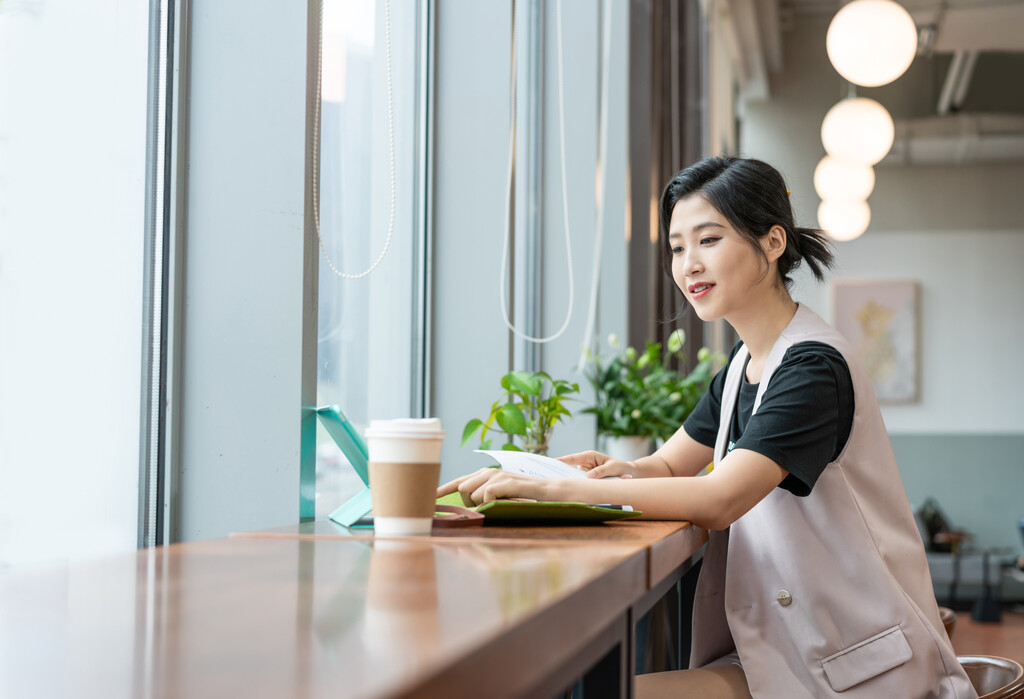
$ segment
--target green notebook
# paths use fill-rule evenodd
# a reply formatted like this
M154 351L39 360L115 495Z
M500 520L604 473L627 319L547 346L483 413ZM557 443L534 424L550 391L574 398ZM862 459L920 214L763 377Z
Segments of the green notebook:
M617 507L592 505L573 502L538 502L511 500L497 500L472 508L485 516L484 524L500 523L505 524L583 524L626 519L637 517L643 513L633 510L624 510ZM460 493L453 493L436 500L440 504L463 506Z

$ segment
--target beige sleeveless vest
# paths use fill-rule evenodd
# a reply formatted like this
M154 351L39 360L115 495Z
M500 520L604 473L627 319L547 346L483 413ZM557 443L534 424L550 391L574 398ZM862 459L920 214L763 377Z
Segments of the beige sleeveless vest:
M711 532L695 598L690 667L701 667L736 651L754 697L862 697L866 699L925 697L977 697L955 655L941 623L923 548L870 381L842 336L802 304L767 358L753 408L756 412L774 371L792 343L818 340L841 351L851 371L856 409L851 432L841 456L825 468L808 497L798 497L779 487L726 530ZM727 371L714 462L723 460L748 351L742 346Z

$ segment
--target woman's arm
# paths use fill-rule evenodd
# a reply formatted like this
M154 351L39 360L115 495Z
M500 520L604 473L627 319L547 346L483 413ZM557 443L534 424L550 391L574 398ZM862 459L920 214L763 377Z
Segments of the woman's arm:
M590 478L604 478L612 476L620 476L636 478L650 478L676 476L693 476L700 472L713 460L713 450L691 438L681 426L677 431L664 445L649 456L639 458L634 461L625 461L612 459L596 451L583 452L560 457L561 461L578 467L587 472Z
M707 476L616 480L612 479L541 479L503 472L496 469L484 469L447 484L438 490L439 497L458 490L467 506L505 498L525 498L550 501L567 501L631 505L642 512L645 519L688 520L707 529L725 529L771 492L788 473L770 459L754 451L736 448Z
M644 480L615 481L611 480L587 481L593 492L579 493L588 497L584 502L628 504L643 512L644 519L688 520L707 529L725 529L747 512L777 487L788 473L770 459L754 451L735 449L720 462L711 473L704 476L685 476ZM566 480L563 485L574 491L576 485Z
M659 457L666 465L672 476L695 476L712 462L714 455L714 450L690 437L681 425L677 430L651 457Z

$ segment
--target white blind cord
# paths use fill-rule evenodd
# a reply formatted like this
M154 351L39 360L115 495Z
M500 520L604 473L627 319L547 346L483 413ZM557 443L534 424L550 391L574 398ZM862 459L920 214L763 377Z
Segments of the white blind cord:
M605 0L602 15L604 24L601 73L600 116L598 155L599 170L598 175L598 198L596 204L596 222L592 280L586 327L578 367L582 368L586 362L586 351L593 347L597 312L597 302L602 254L602 244L604 232L604 224L608 139L608 125L610 70L611 22L611 0Z
M557 332L545 338L532 337L515 328L509 319L505 289L511 231L510 218L516 119L515 110L516 61L514 57L512 66L511 113L509 144L509 161L506 194L505 217L505 227L499 288L502 313L504 321L509 330L522 339L539 344L553 341L562 335L568 327L572 313L574 301L573 265L568 210L565 144L565 123L562 34L562 2L558 0L556 7L556 18L558 59L557 63L558 79L559 122L563 216L567 262L567 279L569 287L568 306L564 322ZM516 41L516 18L513 14L512 27L513 48Z
M394 129L390 0L385 0L386 63L389 148L390 209L387 234L384 246L379 256L368 269L358 274L345 273L339 270L328 255L321 232L319 205L320 173L319 164L321 93L322 89L323 37L322 23L323 17L323 0L320 1L320 22L321 28L318 40L318 54L316 92L316 113L314 119L313 174L318 199L314 208L314 225L320 248L324 258L333 272L338 276L347 279L354 280L366 277L380 265L389 249L394 229L396 202L395 137Z

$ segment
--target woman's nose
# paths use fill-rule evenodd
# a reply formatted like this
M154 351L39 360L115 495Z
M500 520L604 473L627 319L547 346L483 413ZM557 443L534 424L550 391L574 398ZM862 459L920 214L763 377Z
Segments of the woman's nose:
M684 261L684 271L688 276L703 271L703 265L697 252L687 252Z

